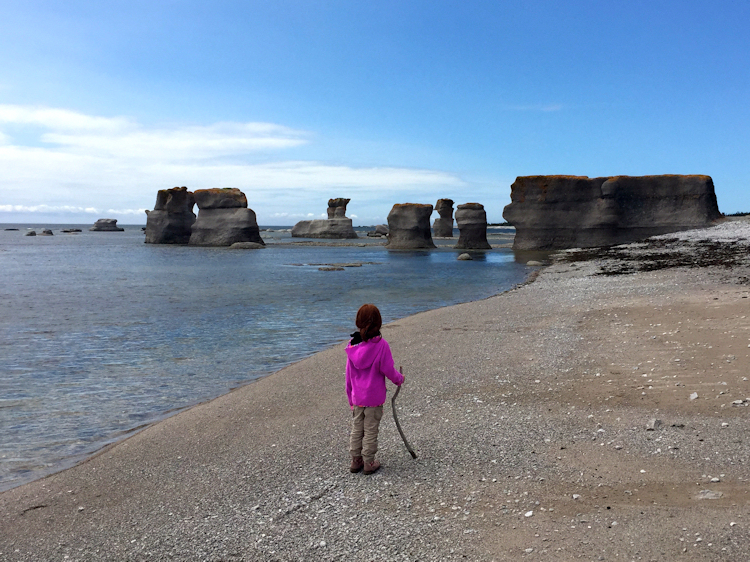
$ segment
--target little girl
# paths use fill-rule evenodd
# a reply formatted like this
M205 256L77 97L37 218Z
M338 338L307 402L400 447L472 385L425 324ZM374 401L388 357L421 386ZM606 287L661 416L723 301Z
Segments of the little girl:
M352 339L346 349L347 358L346 371L346 390L353 417L352 428L350 438L351 472L355 473L364 469L364 474L372 474L380 468L380 464L375 458L379 426L386 397L386 376L399 387L404 381L404 376L396 370L389 345L380 333L382 321L378 308L372 304L363 304L356 314L356 325L359 331L352 334Z

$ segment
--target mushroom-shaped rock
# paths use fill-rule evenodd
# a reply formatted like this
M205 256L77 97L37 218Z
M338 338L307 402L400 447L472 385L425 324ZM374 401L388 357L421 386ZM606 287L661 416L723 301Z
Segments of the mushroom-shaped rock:
M346 214L346 210L347 206L351 199L343 198L333 198L328 200L328 207L327 211L328 219L339 218L345 218Z
M453 237L453 205L454 201L450 199L439 199L436 204L435 209L439 214L439 218L434 221L433 226L434 235L437 237Z
M432 239L429 220L434 207L430 204L422 204L406 203L394 205L388 216L388 226L389 232L386 247L393 249L409 249L436 248Z
M193 193L183 186L158 191L154 210L147 212L147 224L145 234L145 243L160 244L187 244L190 239L193 224L196 219L193 209L195 203Z
M483 205L476 203L467 203L458 206L455 215L457 225L459 229L459 239L455 247L458 249L491 249L491 245L488 243L486 235L487 226L486 215Z
M660 175L638 177L622 176L591 178L584 176L534 176L518 177L511 187L511 203L504 208L503 216L516 230L513 249L528 250L549 250L579 247L605 246L637 241L655 235L707 226L720 217L712 178L704 175Z
M95 222L93 226L88 229L91 231L124 231L124 228L117 226L117 219L106 219L99 219Z
M212 188L193 192L195 201L199 209L198 217L193 224L189 244L200 246L230 246L237 242L253 242L265 244L260 236L255 213L252 209L247 208L247 200L244 194L237 188Z

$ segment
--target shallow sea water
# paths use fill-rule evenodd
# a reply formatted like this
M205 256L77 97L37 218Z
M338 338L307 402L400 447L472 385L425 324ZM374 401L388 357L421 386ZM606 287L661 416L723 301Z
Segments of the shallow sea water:
M0 491L70 465L135 429L269 373L345 339L354 329L355 310L365 302L377 303L386 322L437 307L484 298L502 292L523 281L530 269L516 262L510 249L474 253L475 261L457 261L458 250L390 251L379 245L355 246L288 246L288 234L262 233L269 248L253 251L144 244L140 227L126 227L125 232L105 232L59 233L63 225L53 226L54 237L24 237L26 224L0 226ZM361 263L340 271L320 271L318 264ZM3 230L14 225L19 231Z

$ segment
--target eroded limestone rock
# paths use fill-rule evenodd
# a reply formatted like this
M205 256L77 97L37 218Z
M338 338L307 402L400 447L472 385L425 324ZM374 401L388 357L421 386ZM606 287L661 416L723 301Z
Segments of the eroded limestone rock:
M153 211L147 211L147 224L145 234L145 243L160 244L187 244L190 239L193 225L196 219L193 209L195 202L193 193L183 186L158 191L155 205Z
M328 207L327 211L328 219L339 218L345 218L346 214L346 210L347 206L351 199L343 198L333 198L328 200Z
M301 221L296 224L292 229L291 234L293 237L332 239L354 239L358 237L353 228L352 220L345 216L347 206L351 199L337 198L335 199L329 199L327 213L328 219L320 219Z
M614 245L636 241L655 235L707 226L720 217L712 179L704 175L659 175L638 177L622 176L591 178L583 176L534 176L518 177L511 187L511 203L504 208L503 217L517 229L513 249L526 250L547 250Z
M322 219L303 221L298 222L292 229L291 233L292 237L332 239L352 239L359 238L353 228L353 224L351 219L345 217L339 218Z
M389 233L387 247L393 249L407 249L436 248L432 239L430 225L430 218L434 207L430 204L422 204L406 203L394 205L388 216L388 227Z
M93 226L89 228L89 231L124 231L124 228L117 226L117 219L106 219L99 219L95 222Z
M455 247L457 249L491 249L491 245L488 243L486 235L487 226L486 215L483 205L476 203L467 203L458 206L455 215L457 225L459 229L459 239Z
M453 205L454 201L450 199L439 199L435 206L435 211L439 212L440 217L433 222L433 232L436 237L453 237Z
M199 210L198 216L193 224L189 244L200 246L230 246L237 242L253 242L265 244L260 236L255 213L252 209L247 208L247 200L244 194L238 188L213 188L194 191L194 198Z

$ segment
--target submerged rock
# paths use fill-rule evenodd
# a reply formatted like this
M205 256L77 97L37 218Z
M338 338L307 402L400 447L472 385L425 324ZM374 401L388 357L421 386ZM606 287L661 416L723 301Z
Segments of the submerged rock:
M50 229L43 229L41 235L42 236L53 236L53 231Z
M23 235L28 236L37 236L36 232L34 230L30 230Z
M262 249L266 248L265 244L258 243L254 242L236 242L231 245L229 249Z
M436 247L432 239L429 220L434 207L430 204L419 204L407 203L394 205L388 216L388 225L389 233L386 247L393 249L419 249Z
M265 244L260 236L255 214L252 209L247 208L247 201L245 195L238 188L213 188L194 191L194 198L199 210L198 216L193 224L189 244L201 246L230 246L237 242L252 242Z
M124 228L117 226L117 219L108 219L98 219L90 229L89 227L89 231L124 231Z
M615 245L641 240L655 235L708 226L720 217L712 178L704 175L658 175L637 177L623 176L591 178L583 176L534 176L518 177L511 187L511 203L504 208L503 217L517 229L513 248L519 250L547 250Z
M145 229L145 243L158 244L188 244L192 231L192 226L196 219L193 209L195 203L194 194L184 186L158 191L155 205L153 211L147 211L147 225Z
M439 213L440 217L433 222L433 232L436 237L453 237L453 205L454 201L450 199L440 199L436 202L435 210Z
M458 249L491 249L491 245L488 243L486 235L487 226L486 215L483 205L476 203L467 203L458 206L455 215L457 225L459 229L459 239L455 247Z

